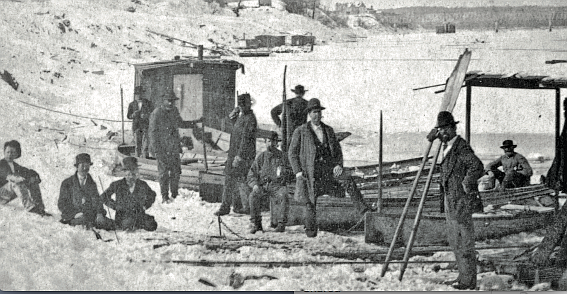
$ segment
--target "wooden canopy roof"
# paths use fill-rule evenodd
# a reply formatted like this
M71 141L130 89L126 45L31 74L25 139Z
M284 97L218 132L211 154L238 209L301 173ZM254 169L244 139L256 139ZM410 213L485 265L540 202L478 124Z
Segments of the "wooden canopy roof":
M511 74L485 74L477 72L468 72L465 79L466 83L466 86L479 87L515 88L520 89L552 89L567 88L567 77L559 77L536 75L527 75L518 73L510 75Z

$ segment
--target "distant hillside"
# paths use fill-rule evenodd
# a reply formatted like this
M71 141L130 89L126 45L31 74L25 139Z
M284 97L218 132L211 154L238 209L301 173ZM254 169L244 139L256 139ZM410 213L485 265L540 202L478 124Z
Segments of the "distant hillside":
M494 29L496 21L501 29L524 28L529 28L548 27L550 18L553 27L563 27L567 26L567 6L559 7L527 6L512 7L506 6L502 7L457 7L453 8L441 7L412 7L383 10L376 15L378 21L387 26L406 27L412 29L418 28L433 29L437 26L445 22L450 22L455 24L458 29Z

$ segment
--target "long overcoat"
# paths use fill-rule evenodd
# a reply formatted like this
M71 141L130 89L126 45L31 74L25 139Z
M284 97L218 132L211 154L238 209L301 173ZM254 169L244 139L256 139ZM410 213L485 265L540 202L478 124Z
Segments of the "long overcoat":
M139 107L138 101L134 101L129 104L127 115L127 118L132 120L132 130L135 131L139 129L149 129L149 119L151 114L153 110L153 106L152 102L146 99L141 99L142 103L141 109ZM139 112L136 111L140 110Z
M126 217L131 217L137 214L143 213L153 205L156 197L156 193L149 186L146 182L139 179L136 180L134 191L131 194L126 179L122 179L111 183L107 189L101 194L102 201L109 207L116 211L115 219L118 221L123 219ZM116 201L110 197L115 194Z
M299 201L315 203L314 182L314 176L316 149L315 140L311 127L310 121L300 126L294 131L288 152L289 160L294 174L301 172L306 179L300 178L296 180L295 199ZM331 158L329 158L329 166L333 167L338 165L342 167L343 163L343 156L341 147L337 139L333 128L323 123L320 124L327 139L331 154Z
M58 207L61 212L61 216L63 220L71 220L77 213L82 212L89 221L94 222L97 213L104 215L106 215L101 199L99 195L97 186L89 173L86 179L85 184L82 188L81 186L76 172L74 175L64 180L61 185L58 203Z
M234 123L230 139L229 148L225 170L225 174L237 177L246 177L249 170L256 156L256 144L257 122L254 112L251 110L230 120ZM237 155L243 160L238 167L233 167L232 162Z
M446 205L449 209L448 214L454 219L458 221L468 221L472 216L472 209L475 199L473 194L464 192L464 185L468 188L469 192L478 192L478 186L477 180L483 175L483 164L466 141L459 136L454 143L442 163L442 189L445 196Z
M148 133L149 135L149 148L150 152L154 153L158 159L165 159L173 157L179 157L179 155L182 151L180 141L179 128L190 128L195 126L194 121L184 121L180 115L179 110L175 107L168 109L162 106L155 109L151 114Z

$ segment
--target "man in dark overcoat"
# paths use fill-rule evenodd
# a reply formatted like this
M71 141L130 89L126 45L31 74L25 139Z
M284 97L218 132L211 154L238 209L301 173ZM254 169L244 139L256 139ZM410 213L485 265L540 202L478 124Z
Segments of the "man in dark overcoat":
M250 231L253 234L258 231L263 231L261 211L261 203L263 198L268 197L270 204L271 223L276 232L284 232L287 221L289 207L287 183L290 181L291 170L289 166L287 154L277 149L278 139L278 134L272 131L270 137L266 139L267 148L256 157L247 175L247 181L252 190L249 197L251 222Z
M232 203L234 213L249 214L249 209L248 198L250 190L246 183L246 177L256 155L256 144L257 122L255 115L251 107L251 95L246 93L237 97L237 107L230 113L229 118L233 123L233 127L230 139L228 155L225 167L225 183L223 188L222 203L215 215L220 216L229 214Z
M271 115L272 119L276 125L280 128L282 127L282 124L287 125L287 145L289 146L291 140L289 140L293 133L296 128L307 122L307 113L304 111L307 107L308 102L303 97L307 91L302 85L298 85L292 90L297 96L291 99L285 101L286 109L288 113L287 117L280 118L283 112L283 108L284 104L282 103L274 107L271 111ZM282 149L286 149L283 146Z
M319 99L315 98L309 100L306 110L311 120L311 121L300 126L294 131L288 152L289 160L296 178L296 183L295 198L305 203L305 220L306 235L314 238L317 234L316 211L316 203L317 197L327 194L331 194L336 187L336 183L335 178L341 175L343 170L343 157L341 147L335 135L333 128L321 122L322 115L321 111L325 109L320 103Z
M468 143L456 133L457 123L450 112L443 111L438 114L436 126L427 137L430 142L439 137L443 145L441 169L441 191L444 198L444 208L446 216L447 230L447 239L454 252L459 273L457 280L446 282L456 289L475 289L477 277L474 229L472 216L478 194L478 186L477 181L483 174L483 165Z
M166 92L163 96L163 104L151 113L149 127L149 146L150 150L155 156L157 160L158 170L158 174L162 199L163 203L171 203L178 195L178 189L181 171L181 167L180 154L182 150L180 142L179 128L194 128L197 122L201 122L203 118L192 121L184 121L180 115L179 111L174 104L179 98L172 92ZM169 191L171 191L171 199L169 196Z
M142 86L136 86L134 90L134 101L130 103L128 107L127 118L132 120L132 129L136 146L136 156L147 158L149 157L148 148L148 137L149 119L153 110L153 106L152 102L146 99L142 98L143 89Z
M81 153L76 156L75 161L76 173L63 181L60 188L60 193L58 201L58 207L61 212L61 223L68 224L73 226L80 225L86 226L87 228L94 227L101 229L110 230L114 228L114 224L112 220L106 217L106 213L104 209L102 201L99 195L97 186L89 172L92 162L89 154L85 153Z
M114 182L102 193L101 198L106 205L116 211L115 220L117 227L124 230L132 230L143 229L147 231L155 231L157 228L157 223L153 216L146 214L146 210L152 206L156 198L156 194L145 181L139 179L139 166L136 157L125 157L122 162L122 168L121 173L125 174L123 179ZM115 200L111 199L112 195L115 195Z

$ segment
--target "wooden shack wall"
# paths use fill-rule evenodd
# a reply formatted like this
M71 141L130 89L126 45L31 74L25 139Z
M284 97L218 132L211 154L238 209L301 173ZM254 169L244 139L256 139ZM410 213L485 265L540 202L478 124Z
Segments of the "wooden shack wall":
M163 94L173 90L173 79L174 75L183 74L203 74L203 94L201 98L203 101L203 112L206 126L220 130L229 132L232 128L228 120L228 115L234 107L235 103L235 80L236 76L235 69L230 66L215 64L201 64L195 63L193 67L189 65L176 65L142 70L136 70L135 85L140 85L145 89L141 97L152 101L156 108L162 104L162 98ZM193 105L189 100L185 105Z

